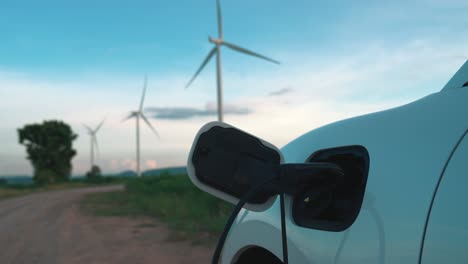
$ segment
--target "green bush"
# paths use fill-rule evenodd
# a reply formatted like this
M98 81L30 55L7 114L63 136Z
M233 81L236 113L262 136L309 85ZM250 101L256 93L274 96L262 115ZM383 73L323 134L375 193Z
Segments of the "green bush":
M102 178L102 175L100 167L96 165L93 165L91 169L91 170L86 173L86 178L89 180L97 179Z
M7 186L8 185L8 181L6 179L2 178L0 178L0 187Z

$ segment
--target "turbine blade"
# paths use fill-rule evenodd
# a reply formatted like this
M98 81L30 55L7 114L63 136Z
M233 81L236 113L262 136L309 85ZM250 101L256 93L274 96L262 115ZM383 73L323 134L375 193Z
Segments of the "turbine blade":
M185 88L188 88L199 74L203 69L216 52L216 47L214 47L209 53L201 65L198 69L194 76L192 78L188 83Z
M102 126L106 119L107 118L104 118L95 129L94 132L95 133L99 132L98 131Z
M219 39L223 39L223 30L222 15L221 11L220 0L217 0L217 13L218 23L218 27Z
M269 61L276 64L280 64L280 62L276 60L272 59L260 54L254 52L241 47L231 43L222 41L224 42L221 44L224 45L228 47L229 48L242 53L256 57Z
M92 133L93 131L90 127L84 124L81 124L85 127L86 131L87 129L89 133Z
M159 139L160 137L157 131L156 130L149 121L143 113L140 114L141 117L150 128L155 134Z
M140 103L139 110L141 111L143 107L145 96L146 91L147 87L147 77L145 74L144 80L144 84L143 91Z
M124 122L136 116L136 113L135 112L131 112L127 115L128 116L121 120L123 121L120 122Z

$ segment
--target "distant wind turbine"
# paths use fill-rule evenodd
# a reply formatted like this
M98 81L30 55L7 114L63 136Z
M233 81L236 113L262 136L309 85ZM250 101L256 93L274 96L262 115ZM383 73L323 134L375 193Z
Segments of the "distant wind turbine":
M215 47L209 52L207 56L198 69L195 74L185 87L188 88L203 69L210 60L216 53L217 57L217 97L218 119L219 121L223 121L222 95L222 81L221 58L221 45L225 46L231 49L248 55L263 59L269 61L273 63L280 64L280 62L241 47L231 43L225 41L223 37L223 29L220 2L221 1L217 0L218 31L219 35L218 39L213 38L209 36L209 42L215 44Z
M90 135L90 160L91 170L95 164L94 159L94 147L96 147L96 149L99 153L99 148L96 135L99 130L102 126L105 120L106 119L103 119L94 130L88 126L84 124L83 125L86 129L87 130L89 135Z
M131 111L129 114L122 122L132 118L136 118L136 154L137 172L137 176L141 176L140 163L140 118L143 119L143 120L159 139L159 134L146 117L143 112L143 107L145 96L147 85L147 78L145 75L144 82L143 91L140 103L138 110L134 111Z

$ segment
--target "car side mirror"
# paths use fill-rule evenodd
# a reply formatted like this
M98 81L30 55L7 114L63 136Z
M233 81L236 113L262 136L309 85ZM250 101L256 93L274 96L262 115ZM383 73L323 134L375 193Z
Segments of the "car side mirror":
M284 160L279 150L271 144L230 125L220 122L210 122L201 128L196 136L189 156L187 169L189 177L196 186L205 191L219 198L234 204L253 187L267 180L275 175L280 165ZM260 191L246 203L245 207L251 210L258 211L262 211L269 207L274 202L275 196L267 191Z

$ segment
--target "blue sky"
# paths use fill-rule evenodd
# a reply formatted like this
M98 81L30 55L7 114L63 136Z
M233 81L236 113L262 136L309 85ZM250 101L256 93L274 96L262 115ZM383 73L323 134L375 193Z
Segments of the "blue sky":
M75 145L79 154L74 160L75 173L83 173L88 167L88 139L80 123L97 124L104 116L108 118L98 138L101 146L100 165L108 172L134 167L134 123L120 123L127 112L137 106L145 72L149 77L149 87L146 105L149 115L155 115L154 109L213 112L215 99L214 63L210 64L187 91L183 88L210 49L207 37L217 35L215 0L187 1L1 1L0 6L0 121L0 140L3 146L0 152L0 174L31 174L31 166L24 160L25 149L17 144L16 129L26 123L39 122L45 119L61 119L69 123L80 136ZM223 58L224 97L231 114L225 120L281 146L303 133L327 123L351 116L380 110L406 103L439 90L468 57L468 2L460 0L375 1L320 1L239 0L221 2L223 12L225 39L281 61L279 66L224 49ZM143 157L146 168L183 165L193 138L198 128L216 117L204 115L187 119L156 118L151 120L163 138L159 141L148 131L143 132ZM287 92L274 96L269 95L282 90Z

